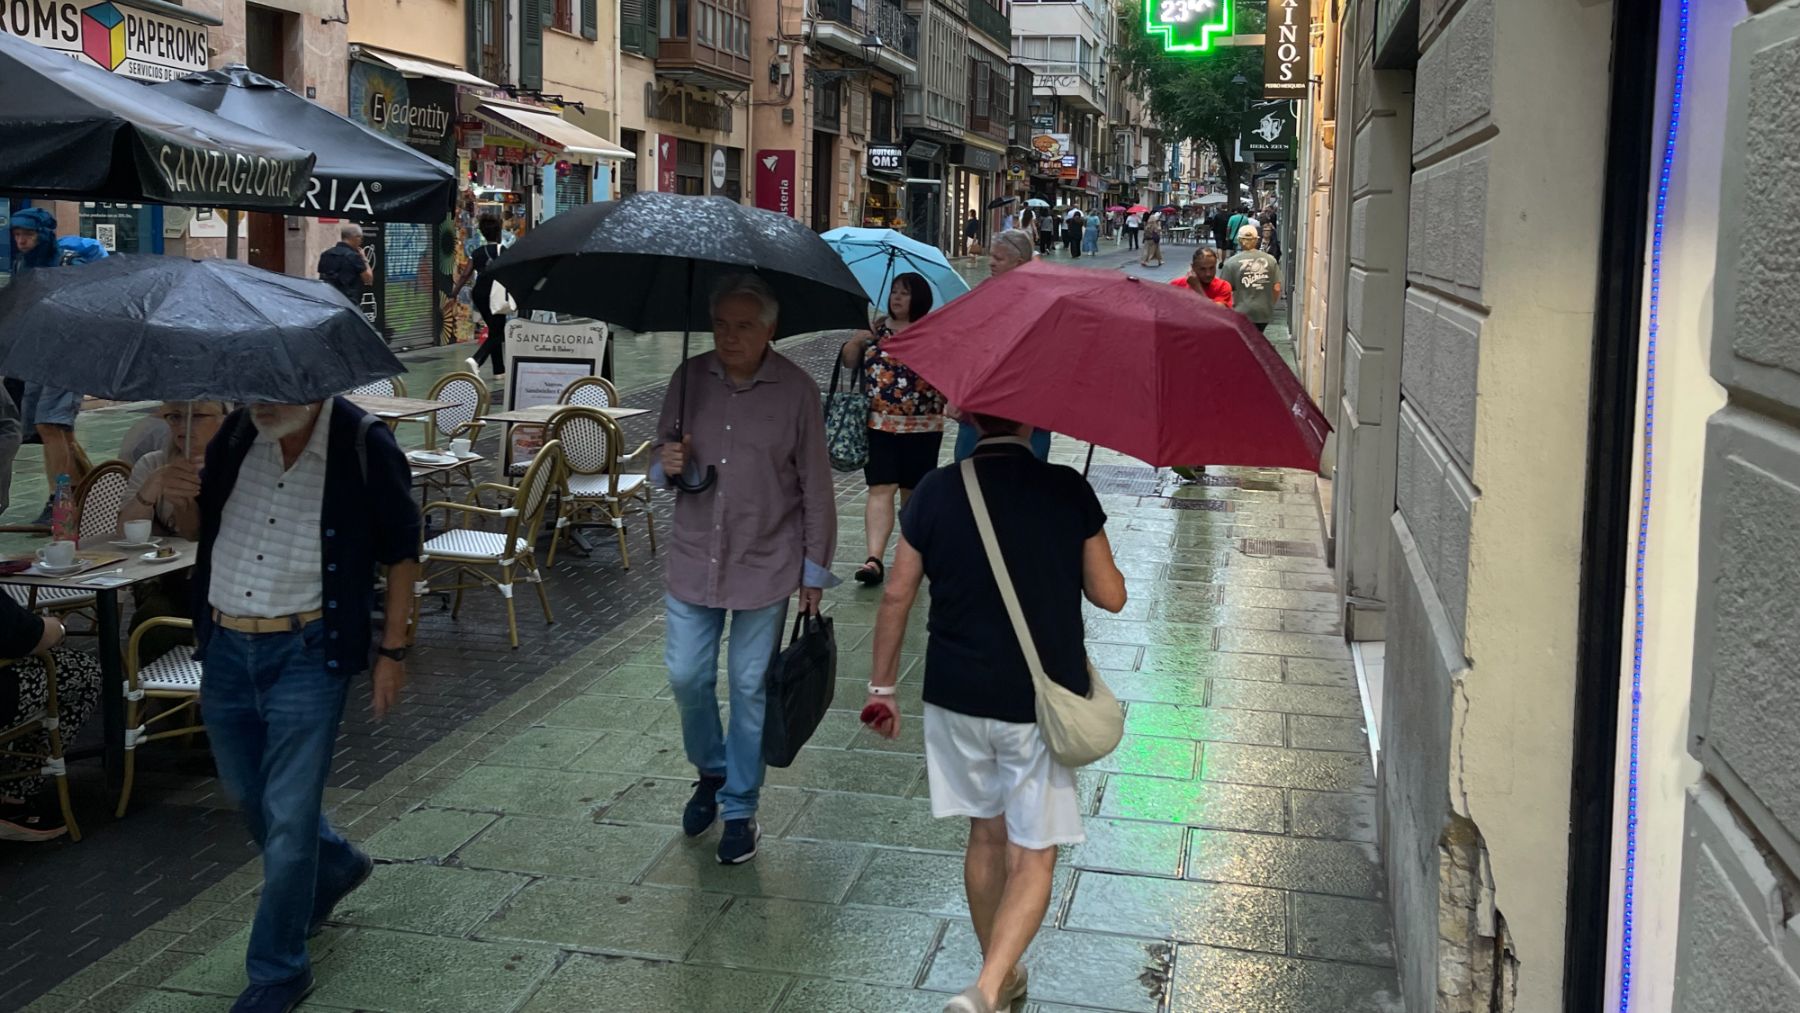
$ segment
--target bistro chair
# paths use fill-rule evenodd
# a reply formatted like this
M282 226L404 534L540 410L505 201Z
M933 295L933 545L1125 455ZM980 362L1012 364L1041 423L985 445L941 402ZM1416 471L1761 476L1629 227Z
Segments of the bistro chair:
M84 548L100 546L119 537L119 516L127 496L131 468L116 459L92 469L75 490L72 524L78 545ZM6 585L6 593L28 610L41 610L63 618L79 613L93 625L98 623L89 611L95 604L95 594L85 590ZM91 629L71 632L89 634Z
M564 388L557 399L560 404L573 405L594 408L610 408L619 406L619 396L613 384L603 377L590 376L577 379Z
M398 377L392 377L373 381L345 392L348 396L360 395L378 397L403 398L407 396L403 381Z
M148 633L159 628L194 629L190 620L158 616L146 621L129 638L125 660L126 677L125 694L127 707L124 776L116 816L124 818L134 782L136 748L146 743L174 737L188 738L205 729L199 711L202 665L193 658L193 645L177 646L147 665L141 664L141 642ZM174 704L149 713L153 701L170 701ZM150 731L152 725L159 725L158 730Z
M56 662L48 651L30 658L0 661L0 670L34 660L45 666L46 700L44 708L29 714L21 714L14 725L0 729L0 758L32 764L32 768L9 773L0 772L0 785L41 775L54 777L61 811L71 840L80 842L81 836L70 801L59 716L60 712ZM41 731L47 734L47 750L27 749L23 740ZM0 674L0 678L12 678L11 673Z
M564 465L557 524L547 563L554 566L555 552L565 528L606 527L615 531L624 568L631 568L626 541L625 519L628 512L643 514L653 555L656 550L654 520L651 510L651 487L645 474L620 474L622 458L639 456L649 448L649 441L622 457L623 438L616 422L596 408L573 406L558 411L550 420L548 438L563 447Z
M478 376L463 371L444 375L432 388L426 399L449 405L434 413L428 433L427 446L435 448L440 438L446 445L454 439L467 438L473 443L480 435L485 425L480 418L487 413L490 401L488 390Z
M489 483L478 485L471 492L471 503L442 501L426 504L425 513L443 509L447 518L460 514L478 523L483 520L499 522L500 532L473 528L453 528L432 537L422 545L420 561L424 573L414 602L414 627L418 619L418 599L435 591L455 591L451 614L457 616L465 589L493 586L505 601L511 646L519 647L514 591L514 573L522 568L524 578L535 586L548 624L554 620L534 550L563 467L561 444L547 442L532 459L518 487ZM482 493L497 493L504 505L495 508L479 505ZM454 583L433 587L438 578L454 579Z

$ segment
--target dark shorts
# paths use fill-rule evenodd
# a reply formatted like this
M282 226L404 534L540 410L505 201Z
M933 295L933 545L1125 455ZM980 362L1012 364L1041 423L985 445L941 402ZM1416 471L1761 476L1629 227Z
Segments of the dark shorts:
M864 469L866 484L871 487L893 484L908 490L914 489L923 477L938 467L938 459L943 437L942 432L913 433L900 434L871 429L869 433L869 455Z

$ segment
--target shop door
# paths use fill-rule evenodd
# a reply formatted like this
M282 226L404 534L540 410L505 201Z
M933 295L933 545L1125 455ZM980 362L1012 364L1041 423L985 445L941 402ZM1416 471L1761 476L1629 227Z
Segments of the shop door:
M833 134L815 131L813 137L812 188L812 226L816 232L826 232L832 228L831 207L834 194L833 180L836 163Z
M245 215L249 261L251 265L277 273L286 273L286 225L284 216L265 213L249 213Z
M941 249L943 202L943 181L927 179L912 179L907 181L905 190L907 235L916 240Z

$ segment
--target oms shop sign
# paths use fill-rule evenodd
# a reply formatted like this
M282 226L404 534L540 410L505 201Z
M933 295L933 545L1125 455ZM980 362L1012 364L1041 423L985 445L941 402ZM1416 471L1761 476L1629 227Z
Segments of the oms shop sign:
M111 72L142 80L166 81L208 68L208 38L206 28L112 2L84 3L67 0L0 0L0 30L46 48L57 50Z

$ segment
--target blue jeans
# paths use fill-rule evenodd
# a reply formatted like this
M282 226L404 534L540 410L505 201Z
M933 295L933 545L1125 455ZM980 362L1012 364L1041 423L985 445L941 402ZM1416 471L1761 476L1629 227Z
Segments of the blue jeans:
M702 776L724 776L725 785L718 795L722 817L727 820L750 818L756 813L765 770L761 752L766 700L765 676L780 645L788 601L753 611L734 611L696 606L666 594L666 660L671 686L679 709L687 757ZM718 656L728 614L732 625L728 658L729 730L722 730L716 693Z
M954 462L959 463L971 455L980 439L979 433L973 425L961 424L959 428L955 451ZM1051 442L1052 433L1042 430L1034 430L1030 438L1032 450L1039 460L1047 460Z
M207 648L202 688L205 724L222 781L240 805L250 832L263 853L265 883L246 954L246 968L251 984L277 984L304 974L309 964L306 939L318 896L334 896L355 879L361 870L361 855L330 827L322 812L322 797L347 692L348 680L325 669L325 624L318 620L298 632L254 635L217 628Z

